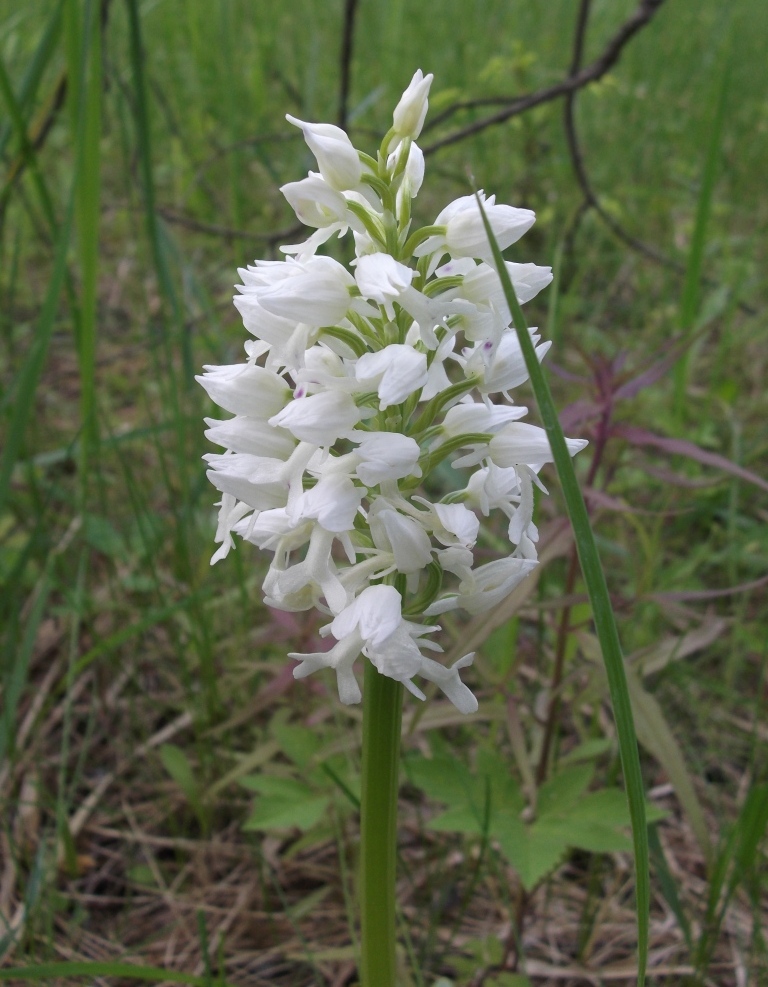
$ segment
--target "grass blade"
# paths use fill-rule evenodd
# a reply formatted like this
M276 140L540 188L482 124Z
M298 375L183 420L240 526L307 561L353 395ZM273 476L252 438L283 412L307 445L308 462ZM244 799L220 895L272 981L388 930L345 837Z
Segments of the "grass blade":
M75 961L71 962L55 962L23 967L0 969L0 981L7 980L30 981L47 980L57 977L82 977L86 978L105 977L112 977L157 982L167 981L176 983L189 984L195 987L207 987L209 980L203 976L196 976L179 971L129 963Z
M699 308L707 231L717 177L730 77L731 64L730 46L726 54L727 61L719 86L719 94L710 133L710 139L704 164L693 232L686 265L685 277L680 306L680 327L685 335L691 332ZM690 348L675 366L674 381L674 408L676 417L680 422L685 401L691 352Z
M605 579L585 503L559 421L547 379L539 364L522 310L480 198L476 195L496 267L514 323L543 424L549 440L574 534L579 559L592 608L595 625L605 665L616 724L632 827L635 859L638 939L638 985L644 985L648 948L650 893L648 840L644 793L635 728L621 646Z
M0 515L3 511L9 492L12 473L21 449L27 423L33 409L36 389L44 364L54 327L59 299L67 271L67 256L73 221L74 205L74 191L73 187L66 213L57 235L53 269L36 329L34 341L17 376L14 398L6 440L0 459ZM5 71L0 64L0 79Z
M76 339L81 385L81 410L82 436L80 462L81 496L85 495L90 462L98 443L95 382L96 318L99 248L100 190L101 92L102 88L101 41L98 18L98 5L91 0L86 0L81 17L79 4L71 3L67 5L65 32L71 114L71 129L75 151L76 171L76 235L81 277L80 317Z
M22 79L19 89L18 103L22 111L27 109L33 102L43 75L57 47L61 23L61 13L63 0L59 0L51 15L36 49L29 66ZM0 129L0 158L4 153L12 131L11 123L5 123Z

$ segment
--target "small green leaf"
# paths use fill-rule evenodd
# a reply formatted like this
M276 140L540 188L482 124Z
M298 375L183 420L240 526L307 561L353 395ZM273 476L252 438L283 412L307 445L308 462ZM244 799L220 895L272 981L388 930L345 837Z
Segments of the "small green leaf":
M566 754L559 757L559 764L563 767L567 765L581 763L586 761L595 760L604 754L609 752L612 747L611 741L605 738L596 738L584 742Z
M194 805L198 804L200 799L200 790L191 765L184 751L176 745L165 744L160 747L159 753L161 760L166 771L181 789L189 801Z
M297 828L304 831L315 825L322 819L328 804L328 798L323 796L315 796L294 801L274 796L263 796L242 828L246 830L264 830Z
M300 768L304 769L320 747L321 740L316 731L294 724L279 722L273 722L271 732L278 743L283 753Z
M239 779L239 783L245 787L266 796L281 798L288 801L299 800L316 794L308 786L301 782L291 778L278 777L271 775L262 774L260 775L250 775Z

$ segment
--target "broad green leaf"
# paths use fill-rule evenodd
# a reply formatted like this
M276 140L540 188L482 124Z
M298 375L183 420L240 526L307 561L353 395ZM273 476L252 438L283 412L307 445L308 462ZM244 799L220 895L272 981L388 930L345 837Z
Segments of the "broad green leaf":
M299 800L315 794L307 785L292 778L285 778L272 775L262 774L258 775L250 775L239 779L239 783L245 787L266 796L276 797L286 800Z
M557 831L561 832L568 846L596 853L623 852L632 850L632 843L627 834L609 825L597 821L575 820L571 818L566 818L556 821L542 822L541 827L557 827ZM627 828L630 823L627 818Z
M525 807L525 799L516 780L511 774L509 761L496 750L484 748L478 751L476 763L476 775L487 778L492 794L492 802L494 811L503 811L510 813L519 814Z
M613 788L588 793L568 812L568 819L575 823L599 823L612 828L629 827L630 823L629 813L625 794L619 789Z
M504 827L503 831L493 833L502 850L514 867L526 891L530 891L549 873L557 867L568 849L568 841L565 833L554 827L550 828L539 826L527 828L521 825L520 830L515 831L515 827Z
M322 818L326 810L329 799L324 796L305 797L298 800L290 800L276 796L262 796L243 827L246 830L263 830L297 828L304 831L317 824Z
M413 784L422 789L430 798L451 805L463 802L473 787L473 779L467 768L454 758L440 756L429 759L422 757L410 757L405 760L406 773Z
M612 747L611 741L606 738L596 738L584 742L559 758L559 765L562 767L572 764L581 763L585 761L595 760L604 754L610 751Z
M320 747L321 739L317 732L303 726L278 722L273 722L271 732L284 754L300 768L305 768Z
M450 809L431 820L428 825L429 830L456 832L481 835L483 831L483 821L482 812L470 805L462 805Z
M537 799L537 816L540 818L551 813L562 814L570 810L580 800L591 781L594 773L594 767L591 763L573 766L562 771L541 786Z

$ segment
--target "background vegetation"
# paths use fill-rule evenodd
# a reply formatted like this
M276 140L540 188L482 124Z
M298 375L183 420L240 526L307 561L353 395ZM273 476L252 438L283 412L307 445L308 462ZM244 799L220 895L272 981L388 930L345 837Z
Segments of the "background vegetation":
M757 985L767 978L765 828L768 813L765 596L767 561L765 334L768 127L767 7L756 0L646 3L500 0L293 3L0 0L0 369L3 440L0 458L0 951L5 967L70 962L40 971L58 982L128 983L127 962L149 977L252 985L344 985L355 981L354 893L359 712L338 706L332 681L293 682L286 652L313 644L318 618L267 611L258 598L265 562L244 546L211 570L215 494L204 476L202 416L212 412L193 377L202 364L240 361L244 334L230 299L237 268L301 236L277 187L304 175L312 160L283 113L319 121L346 119L357 146L374 149L414 68L435 72L419 222L467 190L467 169L500 200L536 209L539 221L509 258L555 265L556 283L527 309L555 344L547 361L568 433L592 439L580 462L628 662L652 817L651 983ZM614 732L585 599L554 490L540 508L543 566L516 598L480 622L444 621L445 649L478 647L479 714L463 719L439 702L406 709L400 896L404 983L486 985L631 983L635 968L631 865L620 831L609 853L590 853L597 818L622 820L609 795L620 780ZM599 60L623 23L637 13L648 17L605 73L578 90L466 135L473 124ZM525 830L513 847L505 839L504 810ZM581 22L585 49L573 59Z

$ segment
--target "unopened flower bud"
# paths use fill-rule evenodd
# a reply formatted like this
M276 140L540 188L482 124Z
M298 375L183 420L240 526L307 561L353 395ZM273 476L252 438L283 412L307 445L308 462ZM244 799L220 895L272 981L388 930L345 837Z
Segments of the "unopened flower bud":
M420 69L418 69L394 110L393 119L393 129L399 137L416 139L420 134L428 108L428 96L433 76L432 72L425 77Z
M306 143L315 155L322 176L331 187L340 192L358 188L362 173L362 166L357 152L346 133L338 127L328 124L310 124L289 115L285 115L288 121L301 129Z

